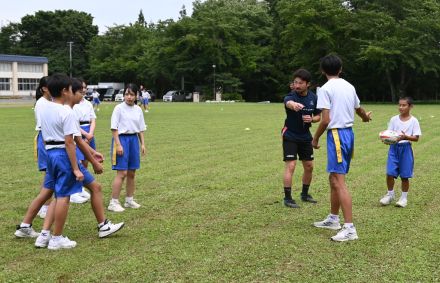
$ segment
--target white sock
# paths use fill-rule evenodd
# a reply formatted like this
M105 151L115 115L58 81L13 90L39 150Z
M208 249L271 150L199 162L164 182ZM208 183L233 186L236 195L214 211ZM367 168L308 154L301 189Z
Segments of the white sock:
M344 223L344 227L351 229L354 229L354 227L353 223Z
M126 200L126 202L132 202L133 200L133 195L132 197L128 197L127 195Z
M113 197L111 201L114 202L119 203L119 199L115 199Z
M20 227L24 228L28 228L31 227L31 224L22 222L20 225Z
M103 226L105 223L105 221L98 224L98 226L99 228Z
M407 199L407 196L408 192L402 192L401 197L403 199Z
M64 237L61 235L55 236L55 235L51 238L55 241L58 241L62 239Z
M394 190L392 189L393 190L388 190L387 195L393 197L394 195Z
M41 230L41 235L45 236L49 236L50 234L50 230Z

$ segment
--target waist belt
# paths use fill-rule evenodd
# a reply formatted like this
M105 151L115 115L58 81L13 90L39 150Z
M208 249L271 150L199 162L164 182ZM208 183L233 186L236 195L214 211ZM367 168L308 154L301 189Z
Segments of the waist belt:
M83 125L90 124L90 121L80 121L80 125Z
M124 134L119 134L119 136L128 136L137 135L137 133L122 133Z
M63 141L46 141L45 144L48 145L62 145L66 143Z

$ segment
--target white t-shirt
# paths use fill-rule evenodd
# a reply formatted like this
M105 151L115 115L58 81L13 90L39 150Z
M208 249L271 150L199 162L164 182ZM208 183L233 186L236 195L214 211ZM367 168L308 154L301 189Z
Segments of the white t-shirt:
M77 118L73 111L69 106L65 105L58 104L53 102L49 102L44 112L42 112L40 116L41 122L41 130L44 142L53 141L65 141L65 136L70 135L77 136L81 136L79 125ZM46 145L45 147L46 149L57 148L63 148L66 146L63 144L59 145Z
M45 108L50 101L43 97L40 97L37 101L34 107L35 116L36 126L35 130L38 131L42 130L41 129L40 114L45 111Z
M85 99L82 99L79 104L74 105L73 110L77 116L80 122L83 121L91 121L92 119L96 119L96 115L94 111L93 106L91 102Z
M327 129L342 128L348 128L353 126L354 122L355 109L360 108L360 101L356 93L354 86L349 83L345 80L341 78L334 78L325 83L318 91L317 109L330 109L330 122Z
M398 115L391 117L388 127L388 130L392 130L400 134L401 134L405 133L406 135L415 136L420 136L422 135L420 126L418 121L413 115L409 120L405 121L402 121ZM406 140L399 141L399 144L400 143L411 142L407 140Z
M99 98L100 94L96 91L93 91L92 93L92 97L95 98Z
M119 134L131 134L138 133L142 132L146 130L146 126L142 109L137 105L130 106L124 102L117 105L114 109L111 118L111 129L119 130L118 131Z
M143 98L147 98L150 99L151 97L148 91L144 90L141 92Z

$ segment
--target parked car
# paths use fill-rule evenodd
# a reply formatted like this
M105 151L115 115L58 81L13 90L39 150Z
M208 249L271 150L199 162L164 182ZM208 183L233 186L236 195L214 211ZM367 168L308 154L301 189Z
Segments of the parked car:
M187 100L191 100L192 98L192 93L189 93L183 90L169 90L163 97L163 101L166 102L174 102L178 101L182 102Z
M120 102L122 102L124 99L123 95L124 91L125 90L121 89L119 91L115 96L115 101Z
M104 94L104 95L102 100L107 101L113 101L115 100L115 96L119 91L119 89L108 88Z

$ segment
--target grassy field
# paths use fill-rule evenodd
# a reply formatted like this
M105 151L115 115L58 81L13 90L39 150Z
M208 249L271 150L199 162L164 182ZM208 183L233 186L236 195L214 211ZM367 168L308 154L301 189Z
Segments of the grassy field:
M355 157L347 181L353 196L354 219L360 240L346 243L336 243L328 240L335 232L312 227L310 223L323 219L329 212L328 177L325 171L326 161L325 139L321 140L322 149L315 152L315 173L310 193L320 202L315 205L301 203L301 209L288 209L283 206L282 172L283 168L280 134L284 119L283 104L227 104L153 103L150 113L145 114L148 130L145 135L148 153L142 160L136 179L137 186L136 199L143 206L138 210L127 210L122 213L106 213L113 222L126 221L126 227L119 233L107 239L98 239L95 220L89 204L71 206L64 234L78 242L76 249L59 251L36 250L31 239L14 239L15 224L20 223L29 203L37 194L41 177L33 160L32 141L34 134L34 120L31 105L0 105L0 174L1 180L0 225L0 281L5 282L71 282L167 282L376 282L399 281L415 282L440 281L439 261L440 224L439 151L440 106L416 105L412 113L420 120L423 136L413 147L416 157L415 178L411 181L408 208L380 207L379 200L385 192L385 167L387 147L378 140L378 132L386 128L390 117L397 114L397 105L366 105L365 109L373 111L373 122L366 124L357 119L355 127L356 141ZM97 115L97 149L106 155L105 173L96 177L103 184L106 206L110 196L112 177L109 154L111 134L109 129L111 112L115 104L104 103ZM298 199L302 169L298 167L294 180L294 197ZM42 219L34 219L35 230L41 229ZM396 190L400 196L400 181Z

